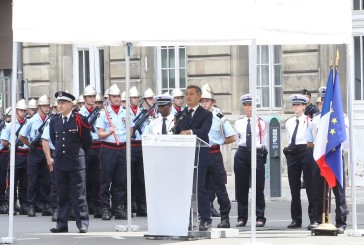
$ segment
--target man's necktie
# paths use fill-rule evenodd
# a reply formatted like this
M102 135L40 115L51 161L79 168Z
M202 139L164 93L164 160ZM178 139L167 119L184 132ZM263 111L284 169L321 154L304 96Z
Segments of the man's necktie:
M251 128L250 119L247 120L246 135L246 146L247 148L251 148Z
M67 117L63 117L63 126L65 127L67 123Z
M296 124L291 140L291 144L289 145L294 146L296 143L296 137L298 129L299 121L300 120L296 119Z
M195 110L193 109L189 109L187 116L187 121L189 125L192 119L192 112Z
M166 121L167 118L163 118L162 129L162 134L167 134Z

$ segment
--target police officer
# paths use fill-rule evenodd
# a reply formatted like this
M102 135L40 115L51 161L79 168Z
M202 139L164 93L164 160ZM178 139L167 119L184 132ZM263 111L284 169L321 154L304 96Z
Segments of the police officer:
M209 134L210 151L212 163L208 169L208 175L210 175L207 187L209 193L211 205L212 204L216 194L219 205L220 205L221 221L217 226L219 228L230 228L229 216L231 205L229 197L226 189L227 177L226 171L224 167L223 158L220 149L220 145L234 143L236 140L235 132L225 117L213 106L216 102L214 99L212 91L208 84L205 84L202 88L202 94L200 104L205 109L212 112L213 116L212 125Z
M28 154L29 150L27 146L23 144L16 139L16 143L15 148L16 148L15 155L15 173L14 184L15 182L14 191L14 207L17 202L17 194L16 189L18 189L19 200L20 208L19 213L23 215L27 215L27 164ZM17 101L16 110L16 135L18 135L20 130L26 123L27 105L24 99ZM11 140L11 124L8 124L1 134L1 138L2 144L4 148L8 148ZM8 188L7 192L10 194ZM16 212L15 208L13 212Z
M27 199L29 204L28 217L35 217L35 204L38 188L40 189L41 199L43 205L42 216L52 216L52 210L50 206L50 195L51 179L46 159L42 148L41 141L35 145L34 144L30 145L36 138L40 132L38 130L44 123L47 120L50 109L50 101L47 95L43 95L38 100L38 109L36 114L30 119L20 132L19 137L20 141L31 148L29 153L28 168L28 186Z
M158 117L151 120L150 124L146 127L145 132L145 133L150 134L158 135L163 134L173 134L172 129L174 125L174 120L173 122L174 117L172 113L171 114L172 109L172 105L173 97L169 95L157 95L159 96L154 96L154 101L156 102L158 109L159 113Z
M90 214L94 214L97 218L101 218L101 210L99 197L100 187L100 157L99 159L101 144L97 132L94 128L96 124L96 120L93 121L91 127L92 141L92 145L86 157L86 166L87 200ZM89 122L93 119L97 119L100 112L98 106L97 108L95 104L96 98L96 89L91 85L87 85L84 90L83 96L85 103L80 109L79 113L87 118Z
M0 141L0 214L7 214L8 212L8 208L6 194L6 187L8 167L9 155L9 148L2 145L1 140ZM5 111L3 120L5 120L1 123L3 124L2 128L0 130L0 135L4 130L8 123L6 120L6 115L10 115L11 117L11 107L8 107Z
M101 141L100 160L101 172L101 177L100 196L102 208L102 220L111 220L111 195L112 197L112 204L115 210L115 219L128 219L123 205L126 201L127 187L126 162L126 126L125 122L126 118L126 110L120 106L121 93L119 87L115 84L108 89L110 106L105 107L105 110L101 112L96 124L99 138ZM131 120L131 126L133 126L133 122Z
M174 88L171 93L172 97L174 97L173 102L172 113L174 116L177 112L181 112L184 108L183 107L184 99L184 95L183 91L179 88Z
M49 168L54 170L56 175L58 204L57 226L49 230L54 233L68 232L68 214L72 203L75 213L76 225L80 233L86 233L88 230L89 220L87 203L86 198L86 184L85 157L92 143L92 138L90 132L91 127L88 123L86 118L80 115L72 110L72 103L74 96L66 92L60 91L55 94L59 106L60 114L54 117L50 120L49 129L51 141L55 148L53 155L54 165L50 165Z
M315 221L311 223L308 227L309 230L318 226L322 221L323 199L324 187L325 179L320 175L322 174L312 155L311 159L313 163L312 166L313 170L312 171L312 181L315 187L314 194L314 208L316 212L316 216ZM347 210L347 204L345 196L345 186L341 188L341 185L337 183L337 185L333 188L333 192L335 196L336 209L335 212L336 214L335 219L336 223L335 225L338 229L339 234L343 234L346 228ZM315 115L307 131L307 144L309 148L313 151L314 146L317 135L321 115L320 113ZM326 87L319 87L319 100L320 98L323 104L326 90ZM349 127L347 117L344 117L346 129ZM347 140L343 145L344 152L347 148ZM343 174L344 182L345 184L345 174ZM327 200L327 193L326 198Z
M134 132L134 137L131 141L131 161L132 189L132 212L141 217L147 216L147 211L145 191L144 168L143 164L142 147L141 136L145 130L145 126L150 122L146 121L140 126L141 133L136 130ZM140 94L135 86L130 89L130 110L131 120L137 123L135 120L144 109L138 106L139 102Z
M257 167L256 172L256 227L262 227L266 224L265 211L265 199L264 195L265 173L265 167L267 152L266 148L265 125L261 118L257 118L256 126L256 135L251 135L252 97L250 94L246 94L240 97L240 101L242 104L245 117L236 121L234 127L237 137L238 149L235 154L234 159L235 187L236 185L236 199L238 203L238 221L236 225L238 227L246 226L248 218L248 200L251 166L251 142L253 136L256 140L256 154L257 152L256 163Z
M288 177L291 193L292 200L291 203L291 215L292 221L286 228L300 228L302 225L302 210L300 194L301 186L301 176L303 172L303 178L306 184L306 192L309 204L308 211L311 224L314 220L316 215L313 206L312 175L312 162L309 160L313 153L307 149L307 145L306 134L311 121L308 116L304 115L305 105L309 102L308 98L300 94L293 94L289 99L293 107L294 116L293 116L286 121L286 136L288 145L283 151L287 159L288 173Z
M30 117L34 115L36 113L37 109L37 101L34 99L32 99L28 101L28 114Z

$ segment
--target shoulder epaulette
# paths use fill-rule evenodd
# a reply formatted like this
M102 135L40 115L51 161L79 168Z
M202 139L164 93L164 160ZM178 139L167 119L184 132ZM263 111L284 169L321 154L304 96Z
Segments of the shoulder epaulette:
M220 118L220 119L224 117L225 116L221 113L217 113L216 116Z

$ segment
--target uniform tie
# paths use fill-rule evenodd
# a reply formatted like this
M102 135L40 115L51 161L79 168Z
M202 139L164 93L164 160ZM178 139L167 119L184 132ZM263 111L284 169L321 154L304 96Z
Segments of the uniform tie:
M299 121L300 120L296 119L296 124L291 140L291 144L289 145L294 146L295 146L296 142L294 141L296 141L296 137L298 129Z
M246 146L247 148L251 148L251 128L250 119L247 120L246 135Z
M192 114L194 110L195 109L189 109L187 116L187 121L189 125L190 123L192 118Z
M67 122L68 117L67 119L66 115L64 118L63 116L63 125L65 126Z
M166 121L167 118L164 117L163 119L162 128L162 134L167 134Z

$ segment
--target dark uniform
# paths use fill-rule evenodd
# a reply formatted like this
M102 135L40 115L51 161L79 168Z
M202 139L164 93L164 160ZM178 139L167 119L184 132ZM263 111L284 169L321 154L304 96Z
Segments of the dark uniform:
M6 193L7 172L8 168L9 158L9 148L4 148L1 143L1 139L0 141L0 214L7 214L8 212L8 207L7 203L8 201L5 193ZM0 132L0 133L5 130L0 131ZM4 127L5 128L6 124Z
M54 116L51 120L49 126L51 141L55 148L53 155L54 161L54 170L56 175L58 202L58 208L57 227L50 230L54 232L68 231L68 213L73 203L75 214L76 224L80 232L87 232L89 222L88 209L86 199L86 188L85 157L91 145L92 141L89 125L85 117L71 111L66 120L63 115ZM66 97L74 97L64 92L60 92L56 94L57 100L61 100Z
M314 196L312 188L312 160L312 151L307 148L307 143L306 136L307 130L311 122L309 118L303 114L297 118L294 116L288 119L286 123L286 128L287 142L289 142L288 147L285 147L283 151L287 159L288 173L288 178L292 197L291 206L291 215L292 221L288 228L298 228L302 226L302 210L300 193L301 189L301 176L303 172L303 178L306 184L306 192L309 204L308 209L308 214L311 222L315 221L316 214L314 208ZM292 95L290 98L292 104L304 104L308 102L308 99L302 95Z
M256 160L256 226L260 227L264 226L266 222L265 213L265 198L264 194L265 180L265 166L267 153L266 149L265 124L259 117L256 124L257 125L250 124L250 118L245 117L236 121L234 127L237 137L238 149L235 154L234 159L235 186L236 190L236 199L238 203L238 220L237 227L245 226L248 219L248 201L251 173L251 140L254 136L256 140L256 151L257 155ZM247 103L251 103L251 95L247 94L242 96L240 100L242 104ZM256 136L251 135L251 125L256 127Z

